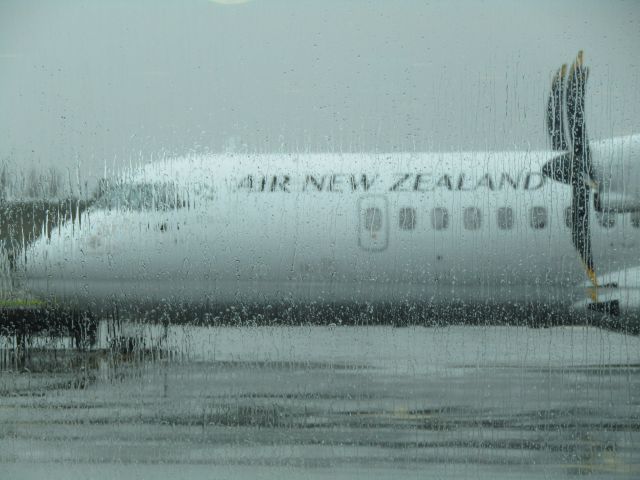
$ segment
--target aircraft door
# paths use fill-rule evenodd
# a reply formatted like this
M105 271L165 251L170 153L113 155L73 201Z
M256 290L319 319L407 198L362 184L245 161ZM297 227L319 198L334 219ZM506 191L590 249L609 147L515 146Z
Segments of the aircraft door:
M386 197L379 195L368 196L360 197L358 201L358 213L359 217L358 226L358 243L361 248L368 251L381 251L387 248L388 244L389 230L387 201Z

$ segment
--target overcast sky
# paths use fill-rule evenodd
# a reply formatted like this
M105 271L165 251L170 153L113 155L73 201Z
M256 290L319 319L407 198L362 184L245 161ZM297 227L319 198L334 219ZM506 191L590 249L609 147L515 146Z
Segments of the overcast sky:
M84 175L93 178L133 157L229 149L257 151L365 151L547 148L543 119L547 92L553 71L563 62L570 61L581 47L591 71L587 102L588 127L591 139L640 132L640 1L527 1L357 1L253 0L232 6L205 0L158 1L48 1L0 0L0 158L11 165L68 168L81 164Z

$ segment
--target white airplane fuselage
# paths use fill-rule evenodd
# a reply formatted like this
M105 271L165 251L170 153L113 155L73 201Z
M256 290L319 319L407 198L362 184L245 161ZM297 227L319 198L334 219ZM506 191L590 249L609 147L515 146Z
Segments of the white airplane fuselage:
M585 297L585 273L571 239L565 213L572 203L570 186L542 177L541 169L557 152L506 152L358 154L226 154L168 160L148 165L101 198L75 222L65 223L31 245L25 254L24 278L31 291L43 298L98 307L115 303L205 303L270 305L276 302L309 303L360 303L401 302L503 304L523 303L567 307ZM617 273L640 263L640 231L631 213L598 215L590 204L593 251L598 274ZM139 196L122 194L128 186L137 185Z

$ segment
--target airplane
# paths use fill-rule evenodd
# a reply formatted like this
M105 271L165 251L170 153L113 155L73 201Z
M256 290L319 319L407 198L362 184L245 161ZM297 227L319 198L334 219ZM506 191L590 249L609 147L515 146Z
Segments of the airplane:
M242 318L267 323L288 318L293 322L334 322L337 317L355 322L391 322L401 312L423 318L482 323L499 318L602 318L631 332L640 328L640 134L590 142L585 129L584 106L588 70L581 51L569 69L564 64L554 75L546 111L551 150L412 153L320 153L192 155L150 163L103 184L89 208L53 225L44 221L39 237L25 246L18 258L18 276L33 296L50 305L62 305L100 315L126 310L147 318L208 322Z

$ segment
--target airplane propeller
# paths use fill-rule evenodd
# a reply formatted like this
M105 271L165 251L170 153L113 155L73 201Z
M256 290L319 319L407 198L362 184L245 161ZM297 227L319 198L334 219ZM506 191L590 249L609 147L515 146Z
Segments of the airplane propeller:
M561 68L555 74L552 81L552 86L547 105L547 128L552 145L553 150L562 151L568 150L564 132L565 127L564 124L563 105L564 101L564 85L566 73L566 64L563 64Z
M571 234L572 242L579 255L588 276L594 288L590 292L591 299L596 303L598 286L592 252L589 207L590 193L592 188L597 189L597 184L594 178L593 167L584 118L585 92L588 70L583 63L583 52L580 50L566 77L566 64L561 67L554 76L547 106L547 130L554 150L566 151L545 164L542 170L543 175L571 186L572 191L571 214ZM568 143L565 136L565 113L569 138Z

